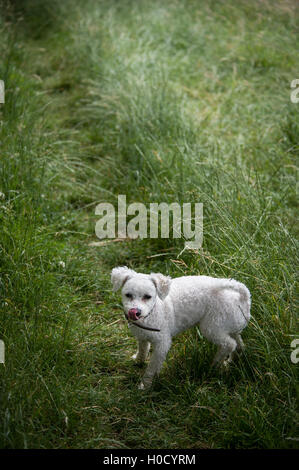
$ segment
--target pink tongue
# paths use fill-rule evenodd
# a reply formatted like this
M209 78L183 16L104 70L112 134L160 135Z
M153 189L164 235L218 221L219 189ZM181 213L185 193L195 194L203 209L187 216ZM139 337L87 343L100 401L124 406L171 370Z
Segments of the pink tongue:
M137 314L137 311L129 311L128 314L129 318L132 320L136 321L138 318L136 314Z

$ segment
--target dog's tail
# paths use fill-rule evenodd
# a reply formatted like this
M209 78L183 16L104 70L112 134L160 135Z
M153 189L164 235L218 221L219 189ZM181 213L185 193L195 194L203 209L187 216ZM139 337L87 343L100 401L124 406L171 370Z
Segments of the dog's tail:
M241 311L247 322L248 322L250 318L251 296L250 292L247 287L243 284L233 279L222 279L219 287L222 289L231 289L239 293L240 299L240 303L239 307Z

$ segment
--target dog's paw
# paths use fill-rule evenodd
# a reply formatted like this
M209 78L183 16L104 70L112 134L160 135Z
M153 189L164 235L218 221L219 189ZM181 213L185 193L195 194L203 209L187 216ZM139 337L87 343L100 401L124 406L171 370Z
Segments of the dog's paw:
M223 361L220 365L220 369L224 371L228 371L232 362L232 359L230 358L228 359Z
M153 381L141 381L138 386L138 389L141 390L147 390L151 388L152 382Z

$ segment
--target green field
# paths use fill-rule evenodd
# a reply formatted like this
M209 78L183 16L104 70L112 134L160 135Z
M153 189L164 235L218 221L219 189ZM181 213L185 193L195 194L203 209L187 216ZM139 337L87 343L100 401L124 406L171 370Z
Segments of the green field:
M295 1L127 0L0 1L0 79L5 81L5 104L0 104L0 337L5 343L5 364L0 364L0 448L25 448L298 448L297 365L291 361L291 341L299 336L295 306L297 235L296 161L299 153L299 104L291 102L291 82L298 77L298 12ZM152 389L142 393L136 389L142 373L130 358L136 346L122 315L120 294L111 292L110 269L121 264L142 272L160 272L173 276L199 274L234 278L246 284L252 293L252 320L243 335L247 350L227 371L210 369L215 349L195 328L176 338L164 366ZM204 210L204 232L202 249L183 251L184 239L162 238L124 241L95 246L96 205L103 201L116 205L118 194L126 194L128 205L132 202L202 202Z

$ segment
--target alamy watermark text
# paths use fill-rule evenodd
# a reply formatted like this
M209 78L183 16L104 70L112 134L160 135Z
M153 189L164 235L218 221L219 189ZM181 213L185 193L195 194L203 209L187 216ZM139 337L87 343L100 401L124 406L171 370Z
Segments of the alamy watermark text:
M185 248L192 249L198 249L201 247L203 238L203 203L184 203L181 205L175 202L170 204L164 202L158 203L150 203L148 209L143 203L137 202L127 205L126 200L126 195L118 195L117 212L111 203L106 202L98 204L95 210L95 214L102 217L96 222L95 232L98 238L128 238L132 239L141 238L171 238L185 238ZM128 216L134 216L127 220Z
M4 81L2 80L0 80L0 104L4 104L5 100L5 88Z

